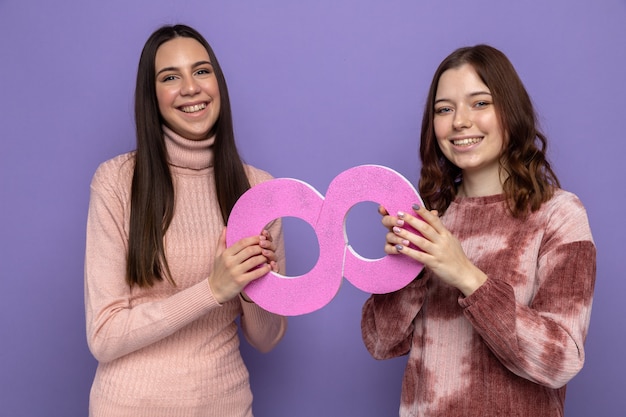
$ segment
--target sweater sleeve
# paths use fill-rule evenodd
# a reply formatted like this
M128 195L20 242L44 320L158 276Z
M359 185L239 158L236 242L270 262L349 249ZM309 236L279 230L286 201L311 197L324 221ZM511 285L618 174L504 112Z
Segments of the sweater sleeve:
M517 375L550 388L561 388L578 373L584 362L584 343L589 326L596 272L596 252L584 209L576 198L575 204L564 204L551 215L537 263L536 277L537 289L529 306L517 302L513 287L504 281L490 277L486 283L470 296L459 300L466 316L504 366Z
M243 333L248 343L261 352L266 353L273 349L280 341L286 332L287 324L287 318L267 311L255 304L241 300L242 304L242 325Z
M127 176L121 175L118 165L107 164L100 167L92 180L86 235L85 272L85 302L88 345L95 358L101 362L108 362L149 345L166 337L219 305L215 300L206 280L163 299L142 303L135 306L131 306L131 288L125 283L126 260L128 238L125 225L126 219L127 197L122 189L127 185Z
M361 328L363 341L367 349L375 359L389 359L407 354L410 350L414 327L414 320L422 308L426 295L428 278L423 278L419 276L407 286L397 291L386 294L372 294L366 301L362 310Z

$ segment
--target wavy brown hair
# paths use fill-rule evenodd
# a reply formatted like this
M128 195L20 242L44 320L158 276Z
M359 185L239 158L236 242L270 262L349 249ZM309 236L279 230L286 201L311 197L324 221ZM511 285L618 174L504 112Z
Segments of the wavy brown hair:
M165 278L175 286L175 281L171 275L166 257L163 238L171 222L174 212L174 190L162 128L164 122L159 111L156 93L155 60L158 49L163 43L178 37L187 37L197 40L207 51L217 80L220 96L220 112L215 126L214 161L215 184L209 185L215 188L224 224L237 200L250 186L235 143L229 97L224 75L212 48L201 34L191 27L181 24L161 26L146 41L139 60L135 93L135 116L137 144L131 194L130 228L126 280L130 286L148 287Z
M518 218L536 210L553 196L555 188L559 188L560 184L546 157L547 138L539 129L536 114L530 98L522 82L510 61L501 51L488 45L481 44L457 49L442 61L434 74L425 105L421 129L420 156L422 163L419 185L420 195L430 209L436 209L442 215L456 196L458 183L462 180L462 171L446 158L439 147L434 130L434 107L439 79L446 70L458 68L465 64L471 65L481 80L490 90L501 129L505 139L501 153L500 168L508 174L503 186L511 214Z

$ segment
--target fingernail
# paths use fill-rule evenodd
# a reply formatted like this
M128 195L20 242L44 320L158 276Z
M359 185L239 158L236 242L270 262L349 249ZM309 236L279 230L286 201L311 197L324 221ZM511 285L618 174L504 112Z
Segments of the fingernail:
M405 222L403 221L405 220L398 219L396 223L397 223L398 226L403 226Z
M402 230L398 227L393 226L395 227L393 227L393 232L396 233L400 233L401 231Z
M418 211L420 208L421 207L417 204L413 204L412 206L413 210Z
M404 212L400 211L397 212L397 217L401 219L403 219L405 214Z
M403 246L401 245L396 245L395 247L397 251L401 251L403 250Z
M405 246L407 246L411 243L407 240L402 240L402 244Z

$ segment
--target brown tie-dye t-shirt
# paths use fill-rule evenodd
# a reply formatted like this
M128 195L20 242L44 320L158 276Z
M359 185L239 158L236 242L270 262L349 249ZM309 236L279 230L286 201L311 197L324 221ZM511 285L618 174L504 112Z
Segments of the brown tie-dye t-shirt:
M497 416L550 417L563 416L565 384L579 372L584 362L584 344L589 324L596 270L596 252L584 207L574 194L559 189L552 199L525 219L515 219L508 213L503 195L458 199L452 203L442 218L443 223L460 241L469 259L488 276L488 281L469 297L464 297L457 289L443 283L428 270L406 287L394 293L370 296L363 307L362 334L366 348L378 360L409 354L402 387L400 416L441 417L482 417Z

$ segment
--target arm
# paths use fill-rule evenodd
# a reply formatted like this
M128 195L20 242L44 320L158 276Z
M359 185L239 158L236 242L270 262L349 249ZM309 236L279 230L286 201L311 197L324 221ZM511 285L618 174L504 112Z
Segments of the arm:
M364 343L367 349L375 359L387 359L407 354L410 350L414 327L414 320L420 311L426 297L428 278L421 278L422 274L403 289L387 294L373 294L365 303L362 310L361 330Z
M387 359L404 355L410 351L415 319L421 309L426 297L428 278L423 278L425 270L422 270L416 279L403 289L387 294L373 294L365 303L362 310L361 328L363 341L367 349L375 359ZM378 211L383 216L382 223L388 230L385 250L387 254L398 254L395 247L396 237L391 231L394 226L404 226L402 218L391 216L383 206L379 206ZM405 240L402 244L408 244Z
M538 274L542 282L531 304L527 306L516 302L513 288L504 281L490 279L472 295L459 301L461 306L465 308L465 315L503 365L519 376L552 388L562 387L581 370L584 362L584 350L583 345L588 330L595 278L595 248L591 241L578 241L559 246L544 254L540 260Z
M521 303L516 298L512 287L502 280L490 279L472 295L459 301L467 317L492 351L507 368L519 376L552 388L562 387L577 374L583 365L585 356L583 344L587 334L591 311L596 272L596 252L585 211L580 201L571 194L561 194L551 208L536 262L535 277L528 277L537 286L530 301Z
M254 303L242 300L242 311L241 322L243 333L248 343L261 352L266 353L273 349L280 341L286 332L287 324L287 318L264 310Z
M115 166L107 170L106 166L98 170L92 183L87 226L85 263L85 298L87 337L89 347L93 355L101 362L110 361L142 348L168 336L212 309L219 306L212 295L207 282L203 281L170 297L155 301L146 302L135 306L131 306L131 290L125 281L127 246L128 239L126 230L127 212L129 208L128 199L125 189L127 185L123 175L118 175L120 168ZM155 286L163 285L158 282ZM132 291L138 291L135 287Z

